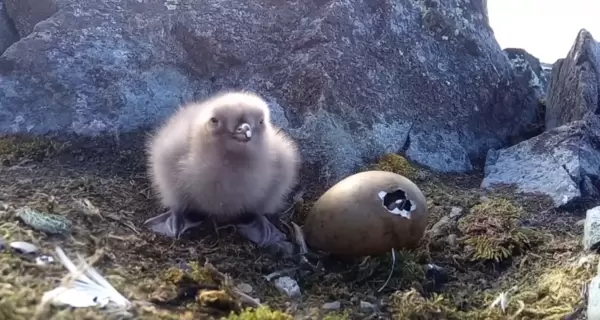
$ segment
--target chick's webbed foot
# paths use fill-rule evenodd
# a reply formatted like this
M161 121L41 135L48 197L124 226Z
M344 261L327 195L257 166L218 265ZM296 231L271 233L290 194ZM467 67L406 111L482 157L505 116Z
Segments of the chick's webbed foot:
M183 210L175 210L171 209L155 217L149 219L144 222L144 226L157 233L177 239L186 231L198 226L203 222L202 219L195 221L190 220L187 216L189 215L187 211Z
M260 248L266 249L277 255L289 256L293 254L295 250L294 245L286 240L286 235L280 230L264 216L260 215L245 223L240 223L236 225L238 232L244 237L254 243Z

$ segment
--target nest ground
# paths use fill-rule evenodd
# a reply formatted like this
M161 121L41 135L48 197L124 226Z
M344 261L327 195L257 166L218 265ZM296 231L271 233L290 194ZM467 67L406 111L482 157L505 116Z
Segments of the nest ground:
M592 277L596 267L596 257L585 255L581 248L582 225L577 223L594 203L584 203L568 212L551 209L550 200L541 196L519 194L509 188L490 193L479 190L481 175L440 175L411 164L401 157L390 154L368 169L379 169L401 173L416 182L427 196L430 215L429 229L417 251L399 251L393 276L382 291L377 291L385 282L391 266L391 258L387 256L350 262L328 261L326 272L312 272L300 269L292 262L279 260L259 251L228 229L209 230L204 234L175 241L156 235L141 227L142 222L160 210L148 186L142 149L135 145L119 145L105 141L86 141L82 144L67 144L54 140L18 136L0 138L0 235L7 241L27 241L37 245L42 253L52 254L55 246L60 245L68 255L97 256L94 266L117 290L135 302L134 314L140 319L196 319L200 318L261 319L291 319L291 315L314 319L508 319L563 319L566 315L576 319L584 304L585 283ZM58 263L40 267L24 256L4 250L0 255L0 319L106 319L106 314L93 308L65 309L39 305L43 292L54 288L67 271ZM73 222L70 235L50 235L33 229L15 216L14 211L24 205L43 213L61 214ZM229 293L227 284L214 277L203 265L208 261L221 273L229 275L234 282L249 284L253 289L250 295L269 307L245 310ZM264 275L287 269L299 282L303 296L295 301L280 294ZM291 217L300 224L313 199L306 199ZM506 310L489 306L504 291L508 297ZM340 300L342 309L325 313L322 304ZM360 309L360 301L372 302L379 311ZM184 299L180 292L190 287L195 288L194 294ZM83 210L79 204L86 199L96 210ZM170 301L170 304L152 305L148 301ZM428 264L439 266L439 272L432 272ZM461 214L448 219L453 210Z

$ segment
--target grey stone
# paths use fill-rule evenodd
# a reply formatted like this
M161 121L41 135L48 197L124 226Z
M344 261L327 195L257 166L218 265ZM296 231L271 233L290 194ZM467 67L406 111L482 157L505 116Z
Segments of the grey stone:
M22 241L14 241L9 244L11 248L18 252L19 253L28 254L32 254L38 252L38 248L34 245L30 243Z
M341 308L341 304L340 301L334 301L332 302L324 303L322 307L322 309L329 310L338 310Z
M54 262L54 258L51 256L46 255L43 255L36 257L35 261L37 265L46 265L50 264Z
M293 279L287 276L282 277L278 278L274 281L274 284L277 290L281 293L285 294L289 297L296 298L294 297L299 297L301 294L300 288L297 282Z
M373 304L369 302L365 301L360 301L360 309L364 311L372 311L376 309L376 306Z
M236 288L239 290L244 293L249 294L253 292L253 287L250 285L246 283L241 283L236 286Z
M464 171L472 169L471 159L484 157L489 148L500 148L510 140L524 136L537 115L534 90L518 76L498 44L489 25L485 1L466 2L462 0L434 1L385 0L371 1L348 0L299 2L266 0L253 1L63 0L56 4L57 12L44 19L49 9L33 15L28 11L30 0L10 13L14 20L23 22L20 32L30 34L10 47L0 59L0 133L27 132L36 134L73 133L84 135L119 134L153 126L168 117L178 105L226 89L248 89L263 95L269 102L276 121L300 143L306 169L316 174L311 180L327 187L355 171L357 167L387 152L405 152L408 158L439 171Z
M588 320L600 320L600 275L596 275L591 281L588 288L587 316Z
M520 48L505 48L503 50L508 57L518 77L522 77L529 85L532 88L536 91L536 94L539 99L545 97L549 79L548 78L548 73L544 71L539 60L525 50Z
M452 247L455 247L457 243L457 235L455 234L452 234L448 235L446 242Z
M449 217L452 219L456 219L460 218L463 214L463 208L461 207L457 207L455 206L451 208L451 211Z
M592 208L586 211L586 216L584 226L583 244L584 250L597 250L600 243L600 206Z
M14 43L19 39L17 31L14 26L12 21L8 15L5 6L5 0L0 0L0 55L10 46Z
M576 39L566 58L560 59L554 64L548 90L546 116L545 114L546 129L551 129L568 123L572 121L583 119L587 114L598 114L600 106L600 45L587 30L581 29Z
M32 32L36 24L50 17L58 11L56 0L4 0L8 15L14 23L14 27L21 38L25 37Z
M557 207L565 205L582 196L590 196L597 193L595 185L600 175L600 121L597 116L592 115L583 120L575 121L563 126L547 131L540 135L505 149L499 150L490 150L486 159L485 176L481 186L485 188L492 188L499 185L516 185L520 192L545 194L551 197ZM586 177L590 179L591 183L583 183Z

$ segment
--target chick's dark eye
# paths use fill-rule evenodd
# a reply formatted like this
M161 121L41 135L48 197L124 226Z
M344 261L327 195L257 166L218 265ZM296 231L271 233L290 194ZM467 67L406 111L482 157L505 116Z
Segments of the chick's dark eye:
M213 124L217 124L218 122L218 120L216 118L212 117L211 119L210 117L210 122Z
M263 124L264 120L265 119L262 119L258 122L261 124Z

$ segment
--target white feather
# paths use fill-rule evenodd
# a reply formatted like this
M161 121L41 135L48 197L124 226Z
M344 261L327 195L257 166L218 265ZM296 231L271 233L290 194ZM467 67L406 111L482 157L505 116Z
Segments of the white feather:
M57 247L56 252L61 262L69 271L74 278L72 285L67 287L61 286L45 293L42 298L42 301L51 303L55 305L68 305L72 307L84 307L97 306L102 308L110 305L119 308L127 309L131 306L131 302L121 294L92 267L88 265L82 257L78 255L78 259L83 269L78 269L73 262L69 259L61 248Z

